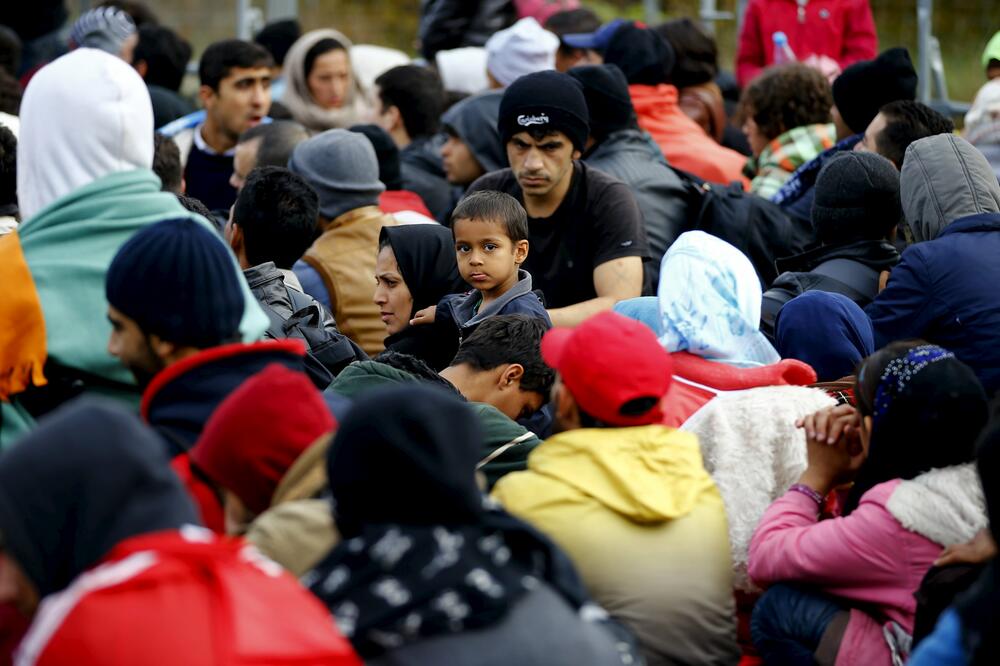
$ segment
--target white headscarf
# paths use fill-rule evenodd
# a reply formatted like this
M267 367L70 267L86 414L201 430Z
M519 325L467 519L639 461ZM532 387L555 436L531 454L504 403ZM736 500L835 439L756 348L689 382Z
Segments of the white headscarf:
M995 144L1000 143L1000 78L988 82L979 90L971 107L965 118L963 135L972 145L983 144Z
M322 29L306 33L295 42L287 53L283 67L283 76L288 84L281 100L296 120L312 130L319 131L336 128L347 128L354 124L364 122L366 107L364 95L350 57L352 42L339 31L331 29ZM317 104L309 90L305 68L305 59L310 49L324 39L333 39L343 45L348 54L352 80L341 107L332 109L325 109Z
M135 70L119 58L95 49L79 48L61 57L41 69L30 81L21 104L17 179L19 203L22 219L27 220L57 200L102 177L112 173L151 168L153 159L153 114L150 98L144 82Z
M722 361L741 366L756 366L772 364L780 360L780 356L759 330L762 294L759 280L749 259L735 247L702 231L693 231L681 234L662 259L658 295L663 331L660 341L669 352L685 351L707 359Z

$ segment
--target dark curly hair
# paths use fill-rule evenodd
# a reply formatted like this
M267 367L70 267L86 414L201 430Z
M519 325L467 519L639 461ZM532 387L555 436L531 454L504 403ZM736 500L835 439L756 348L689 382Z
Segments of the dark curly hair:
M831 87L826 78L816 69L799 63L791 63L767 69L750 83L743 93L738 114L741 122L751 116L762 135L771 141L792 128L808 125L831 122L830 110L833 104Z

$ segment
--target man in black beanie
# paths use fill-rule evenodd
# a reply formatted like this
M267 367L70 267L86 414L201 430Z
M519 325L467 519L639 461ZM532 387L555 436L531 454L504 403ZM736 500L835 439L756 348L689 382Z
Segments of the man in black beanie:
M170 219L153 224L135 234L121 247L108 268L105 288L112 331L107 350L133 372L142 391L141 416L160 434L171 457L183 453L193 445L215 407L244 380L273 362L303 372L305 350L300 341L286 340L240 344L239 327L245 304L239 275L233 270L235 259L219 237L202 224L192 219Z
M885 51L875 59L857 62L846 68L833 83L834 106L831 111L837 131L837 144L800 167L771 200L778 204L793 218L808 222L812 211L813 188L821 168L835 155L841 152L854 149L883 106L897 100L915 100L918 78L906 48L896 47Z
M780 275L763 295L761 321L761 330L772 336L775 319L781 307L791 299L807 291L818 290L842 294L864 308L878 295L880 274L896 265L901 257L891 241L902 216L899 173L891 162L875 153L842 152L831 159L822 169L816 182L812 214L813 230L822 246L805 253L776 261Z
M632 190L641 210L649 246L649 254L645 265L646 277L653 286L658 283L660 261L668 248L683 230L688 214L685 198L686 187L674 170L668 165L659 148L650 137L639 129L630 97L626 77L616 65L605 64L574 67L567 73L582 84L590 116L590 135L583 159L587 165L622 181Z
M498 130L511 167L480 177L468 191L498 190L516 197L527 209L531 250L523 268L531 273L544 296L554 326L575 326L596 312L609 309L620 300L640 296L643 286L642 260L649 252L640 209L628 186L578 161L587 146L589 135L589 113L581 85L571 77L551 70L522 76L505 91L499 110Z

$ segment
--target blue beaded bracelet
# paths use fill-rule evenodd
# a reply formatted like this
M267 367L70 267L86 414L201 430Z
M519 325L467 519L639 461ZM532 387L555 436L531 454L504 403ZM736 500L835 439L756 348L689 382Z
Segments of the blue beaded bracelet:
M794 491L805 495L816 502L818 505L822 506L825 498L818 491L804 484L796 483L789 488L789 491Z

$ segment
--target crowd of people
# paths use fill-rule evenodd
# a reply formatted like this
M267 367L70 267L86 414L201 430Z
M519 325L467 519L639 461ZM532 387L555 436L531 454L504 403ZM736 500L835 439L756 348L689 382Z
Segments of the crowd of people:
M743 664L935 665L1000 663L1000 412L991 407L1000 374L1000 32L986 45L981 64L985 81L958 133L953 120L916 100L918 77L906 48L879 49L868 0L750 0L733 76L720 69L715 40L690 18L652 26L619 18L606 22L576 0L423 0L416 58L383 45L352 43L349 25L303 32L295 20L270 22L250 41L225 38L198 54L196 100L181 93L192 46L138 0L107 0L69 24L62 1L0 10L0 471L0 664L335 664L590 665Z

